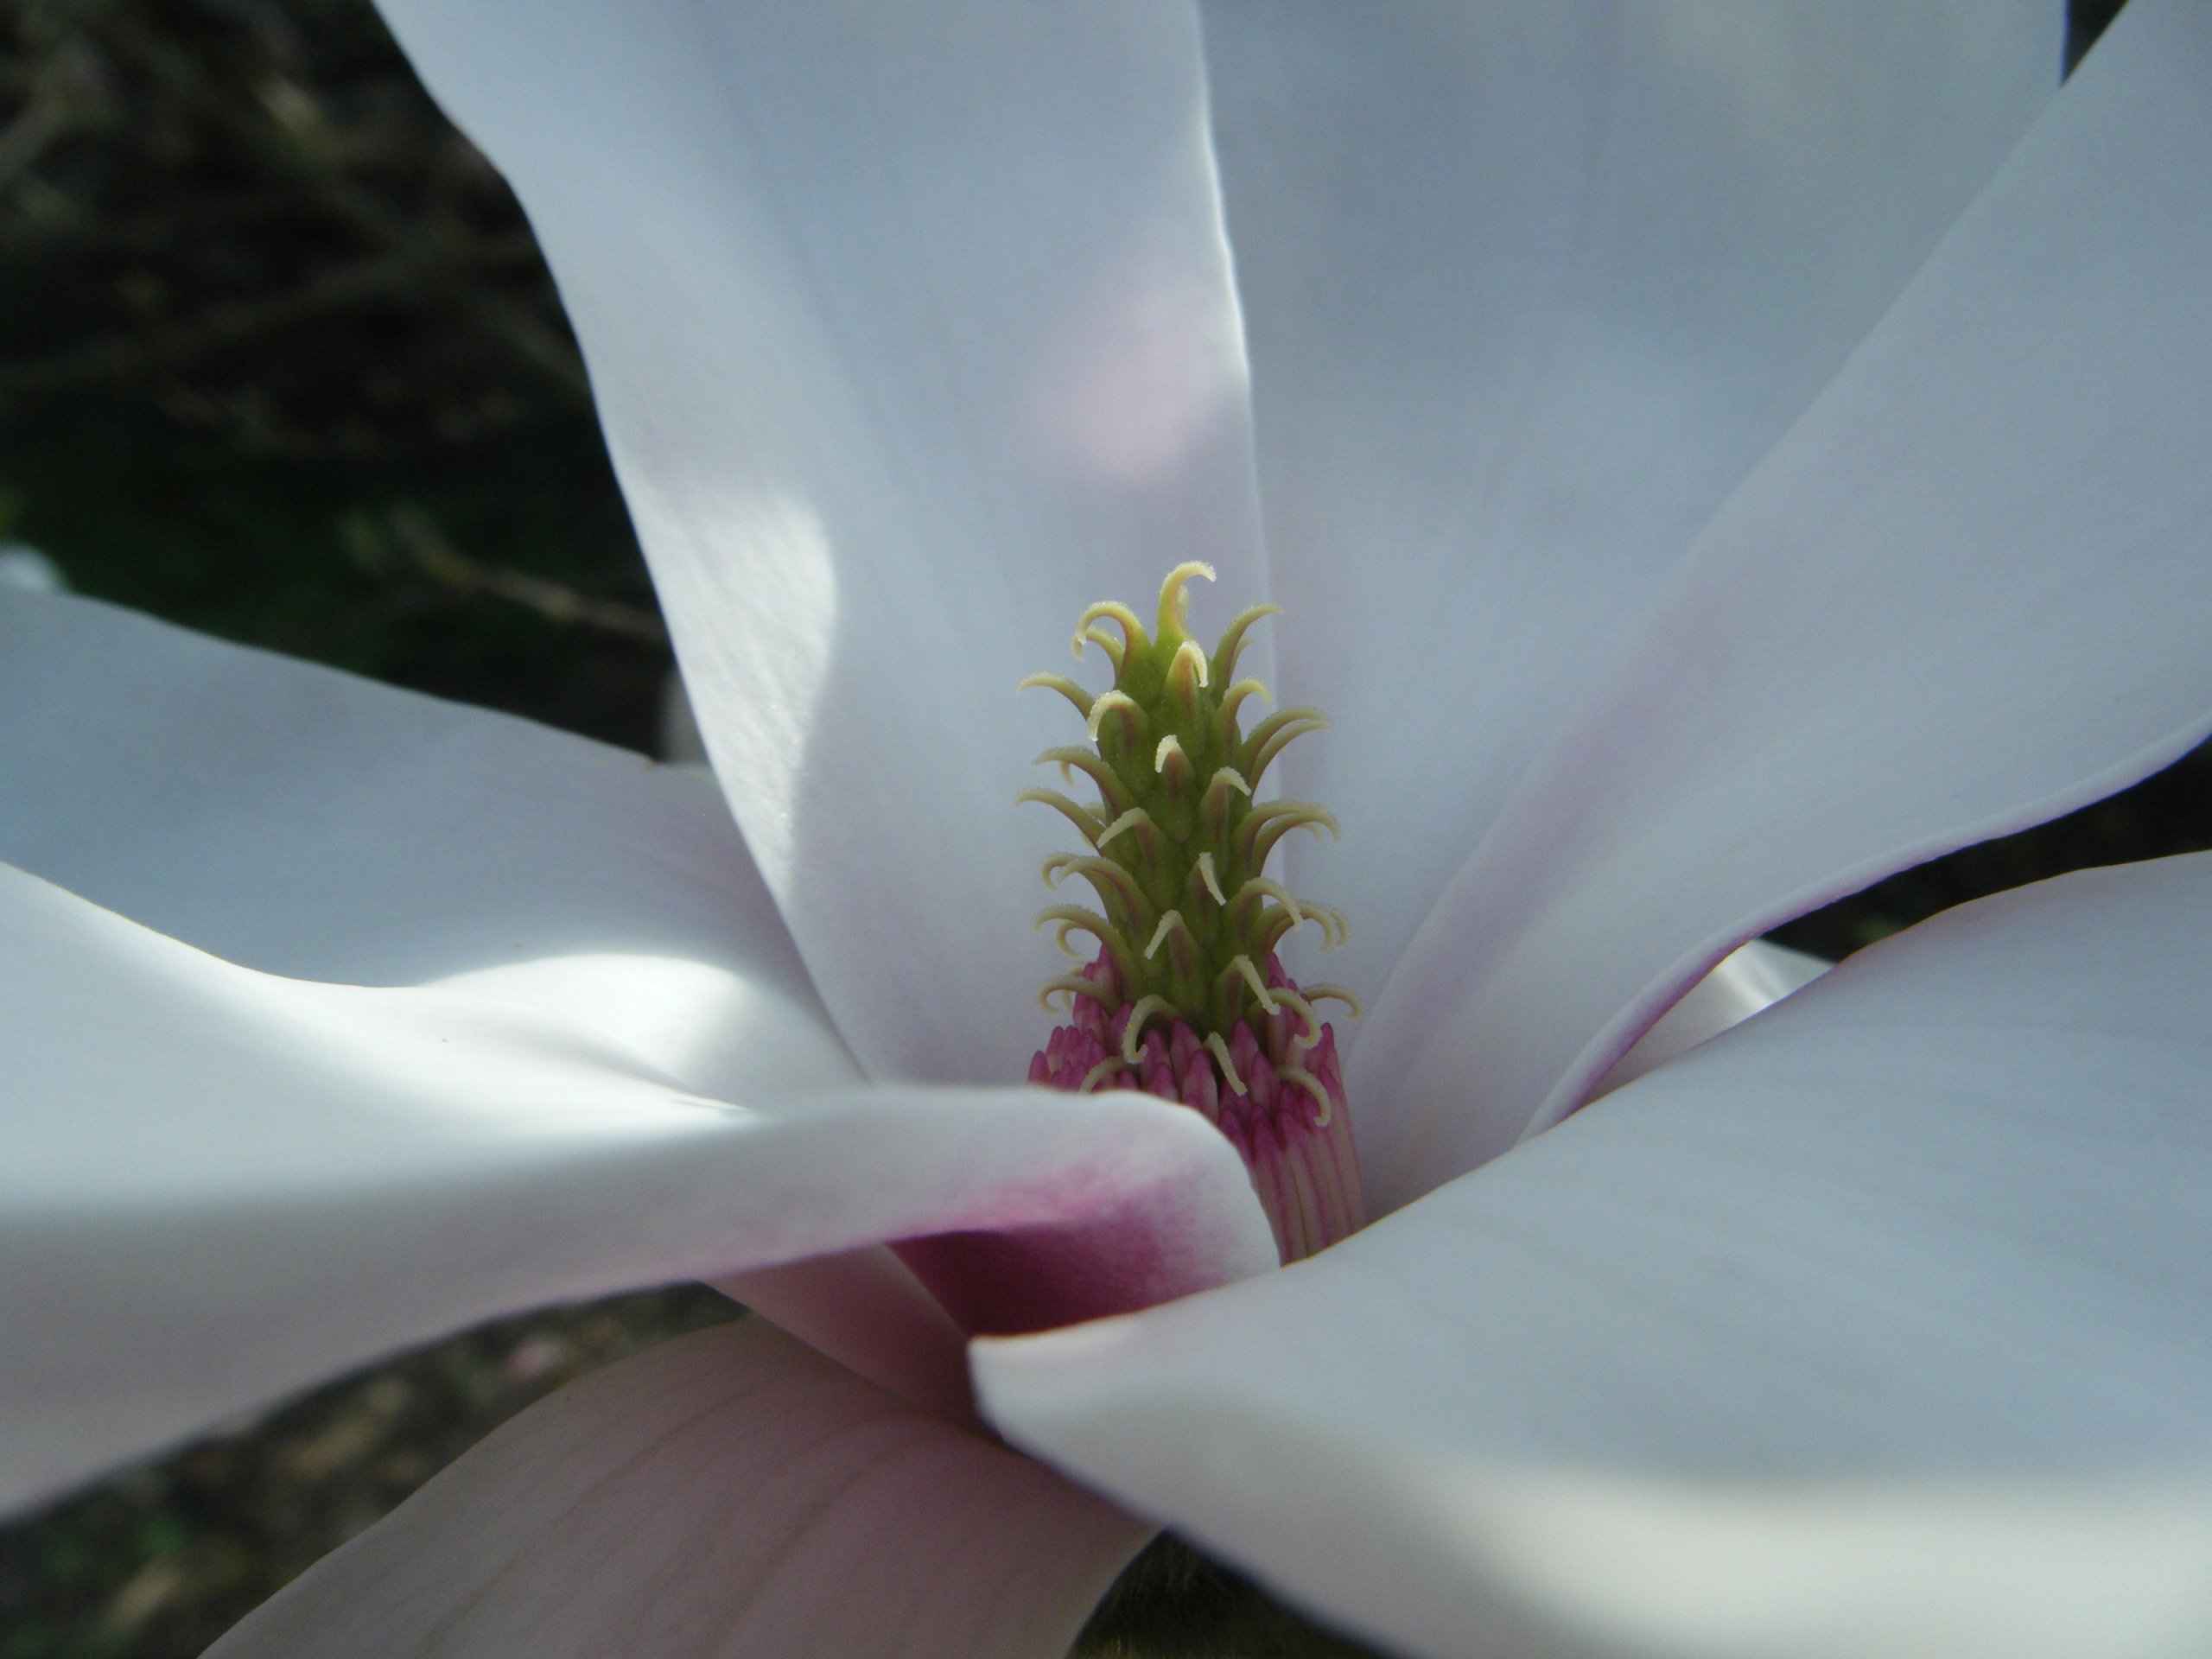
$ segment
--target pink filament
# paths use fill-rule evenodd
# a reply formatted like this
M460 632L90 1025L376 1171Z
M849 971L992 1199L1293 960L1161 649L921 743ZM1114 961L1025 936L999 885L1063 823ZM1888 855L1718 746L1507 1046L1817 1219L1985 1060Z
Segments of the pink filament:
M1212 1052L1185 1020L1148 1023L1138 1044L1135 1065L1122 1061L1122 1046L1130 1010L1122 1003L1112 960L1103 951L1082 973L1099 994L1071 995L1068 1021L1056 1028L1028 1068L1030 1083L1071 1092L1084 1088L1135 1090L1188 1106L1216 1125L1243 1157L1286 1263L1313 1255L1365 1224L1363 1192L1332 1027L1324 1022L1313 1044L1301 1048L1304 1019L1287 1006L1273 1014L1255 1014L1236 1024L1227 1044L1243 1090L1232 1089ZM1328 1096L1325 1107L1304 1085L1280 1076L1284 1066L1300 1067L1318 1080ZM1298 989L1271 955L1265 964L1269 989Z

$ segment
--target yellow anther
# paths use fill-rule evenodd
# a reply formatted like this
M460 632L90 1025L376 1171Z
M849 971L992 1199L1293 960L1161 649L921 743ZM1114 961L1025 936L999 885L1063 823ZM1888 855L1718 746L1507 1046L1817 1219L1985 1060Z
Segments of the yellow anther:
M1292 1083L1306 1090L1316 1102L1318 1110L1313 1127L1318 1129L1327 1128L1332 1118L1333 1103L1326 1090L1318 1077L1306 1069L1293 1064L1286 1064L1275 1069L1278 1080Z
M1109 1057L1090 1068L1077 1086L1077 1092L1084 1094L1093 1092L1109 1077L1128 1069L1124 1062L1117 1058Z
M1196 861L1195 868L1205 887L1217 905L1225 907L1228 903L1219 882L1211 852L1201 852Z
M1065 696L1074 704L1080 715L1089 717L1093 702L1092 695L1077 683L1063 676L1047 673L1036 673L1027 677L1018 683L1017 690L1039 688L1052 690Z
M1164 580L1160 594L1158 613L1158 632L1163 636L1184 630L1187 617L1188 597L1185 588L1193 577L1201 577L1211 583L1217 580L1214 568L1202 562L1192 561L1177 565Z
M1218 1033L1209 1034L1203 1045L1214 1057L1224 1078L1232 1093L1241 1096L1248 1093L1246 1086L1238 1071L1227 1043Z
M1134 1066L1138 1061L1138 1042L1144 1021L1155 1011L1173 1013L1173 1006L1162 995L1148 995L1140 999L1132 1008L1122 1038L1122 1054L1124 1060Z

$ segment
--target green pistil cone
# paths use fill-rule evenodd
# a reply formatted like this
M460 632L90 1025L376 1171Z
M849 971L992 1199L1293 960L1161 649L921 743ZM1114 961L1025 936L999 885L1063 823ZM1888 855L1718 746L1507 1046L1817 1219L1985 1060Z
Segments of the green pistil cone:
M1042 674L1025 682L1061 690L1086 717L1089 745L1049 749L1039 760L1088 775L1099 799L1087 807L1053 790L1024 791L1067 815L1090 844L1084 855L1058 855L1045 865L1048 884L1080 874L1096 894L1098 909L1054 905L1038 921L1096 935L1116 969L1121 1002L1142 1007L1133 1025L1159 1015L1185 1020L1201 1037L1229 1036L1238 1021L1273 1006L1266 988L1269 957L1292 928L1310 922L1322 928L1325 945L1341 942L1345 925L1331 907L1299 900L1263 874L1272 849L1293 829L1338 831L1332 814L1312 803L1253 800L1268 767L1290 741L1327 723L1313 709L1284 709L1243 729L1245 710L1273 702L1259 680L1236 677L1236 663L1249 628L1279 607L1259 605L1237 614L1210 655L1187 632L1187 582L1212 570L1195 562L1177 567L1162 584L1154 629L1119 602L1095 604L1078 620L1074 649L1097 645L1115 666L1114 686L1095 696L1064 677Z

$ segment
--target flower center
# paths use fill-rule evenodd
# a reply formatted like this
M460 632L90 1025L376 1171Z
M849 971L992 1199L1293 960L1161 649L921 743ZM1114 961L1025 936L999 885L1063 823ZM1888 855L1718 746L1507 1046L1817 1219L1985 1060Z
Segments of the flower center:
M1273 700L1261 681L1235 672L1249 628L1280 607L1257 605L1236 615L1210 655L1186 632L1188 582L1214 571L1192 562L1178 566L1162 583L1154 631L1121 602L1094 603L1077 620L1074 652L1096 644L1114 666L1114 686L1095 696L1065 677L1039 673L1021 683L1059 691L1085 718L1089 745L1049 748L1039 763L1057 765L1067 782L1080 770L1097 790L1095 809L1050 788L1022 791L1064 814L1083 836L1089 851L1049 857L1042 873L1049 887L1077 875L1093 890L1099 907L1056 903L1038 915L1079 963L1088 955L1071 942L1080 933L1096 941L1087 965L1047 982L1039 1001L1065 997L1067 1019L1031 1062L1029 1081L1071 1091L1126 1087L1187 1104L1212 1122L1242 1154L1287 1262L1316 1252L1364 1224L1364 1200L1333 1032L1313 1006L1332 997L1358 1013L1351 994L1328 984L1301 988L1283 971L1274 953L1294 928L1313 924L1329 949L1349 935L1344 918L1331 906L1300 899L1264 872L1272 850L1294 829L1338 833L1334 816L1313 803L1253 798L1268 767L1290 742L1327 724L1316 709L1288 707L1242 730L1243 706Z

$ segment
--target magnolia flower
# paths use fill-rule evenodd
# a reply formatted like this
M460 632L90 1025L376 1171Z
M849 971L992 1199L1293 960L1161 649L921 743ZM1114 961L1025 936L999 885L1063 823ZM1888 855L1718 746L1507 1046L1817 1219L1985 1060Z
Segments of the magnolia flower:
M2211 865L2192 858L2074 876L1959 910L1883 944L1715 1037L1789 982L1745 940L1885 873L2094 799L2181 754L2212 720L2212 15L2190 0L2139 0L2061 92L2054 7L1179 4L393 1L391 17L434 91L514 181L561 279L719 782L52 595L0 595L1 1491L22 1503L339 1368L496 1313L689 1275L715 1279L766 1314L613 1365L527 1413L238 1628L220 1654L1052 1655L1153 1525L1169 1523L1394 1653L2184 1653L2212 1643ZM1090 601L1139 599L1189 558L1218 573L1200 606L1281 605L1249 670L1336 722L1281 757L1281 791L1333 808L1341 842L1284 845L1276 875L1353 922L1327 973L1365 999L1342 1076L1371 1224L1287 1268L1239 1150L1197 1109L1135 1090L1026 1087L1058 956L1027 924L1058 821L1007 804L1067 712L1016 691Z

